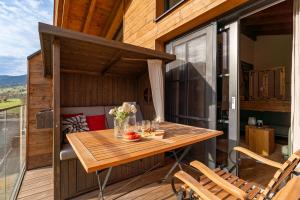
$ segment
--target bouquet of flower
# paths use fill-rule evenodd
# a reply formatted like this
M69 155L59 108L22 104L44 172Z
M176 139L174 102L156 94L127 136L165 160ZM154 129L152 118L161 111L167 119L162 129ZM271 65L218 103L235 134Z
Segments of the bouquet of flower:
M110 110L109 113L111 115L115 117L117 121L121 122L125 121L125 119L129 116L130 116L131 113L136 113L137 111L136 107L135 106L125 102L122 106L118 107L116 107Z

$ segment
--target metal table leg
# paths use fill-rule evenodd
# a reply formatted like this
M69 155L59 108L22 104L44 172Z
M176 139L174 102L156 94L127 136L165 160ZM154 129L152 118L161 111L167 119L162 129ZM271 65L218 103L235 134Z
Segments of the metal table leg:
M178 159L177 153L176 155L175 150L173 153L176 160L176 161L168 172L162 180L162 182L166 181L170 175L175 169L178 165L181 170L182 170L181 164L180 163L182 160L184 158L191 148L191 146L188 146L183 152L181 156Z
M108 170L108 171L106 175L103 184L102 181L102 177L101 175L104 170L97 170L96 172L98 183L99 190L98 199L100 200L104 200L104 197L103 192L106 186L108 180L110 176L112 169L112 168L111 166Z

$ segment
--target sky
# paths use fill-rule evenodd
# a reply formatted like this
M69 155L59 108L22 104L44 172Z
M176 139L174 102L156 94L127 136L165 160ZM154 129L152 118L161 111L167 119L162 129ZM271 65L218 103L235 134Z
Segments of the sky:
M40 49L38 29L38 22L42 22L52 24L53 16L53 0L0 0L0 71L0 75L22 75L27 73L27 56L35 52Z

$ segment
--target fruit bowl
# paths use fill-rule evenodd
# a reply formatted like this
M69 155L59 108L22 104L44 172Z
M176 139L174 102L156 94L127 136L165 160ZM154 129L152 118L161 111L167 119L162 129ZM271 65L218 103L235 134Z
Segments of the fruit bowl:
M139 133L133 132L128 132L123 135L123 140L129 142L135 142L141 140L141 135L137 134Z

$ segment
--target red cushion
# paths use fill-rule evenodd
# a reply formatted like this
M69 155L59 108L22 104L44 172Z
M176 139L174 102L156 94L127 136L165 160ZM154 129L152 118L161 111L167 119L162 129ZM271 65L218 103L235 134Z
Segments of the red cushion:
M105 119L105 115L97 115L93 116L86 116L86 120L89 128L91 131L99 130L103 130L106 129Z
M83 115L83 113L77 113L75 114L62 114L62 117L65 118L69 118L74 117L79 115Z

